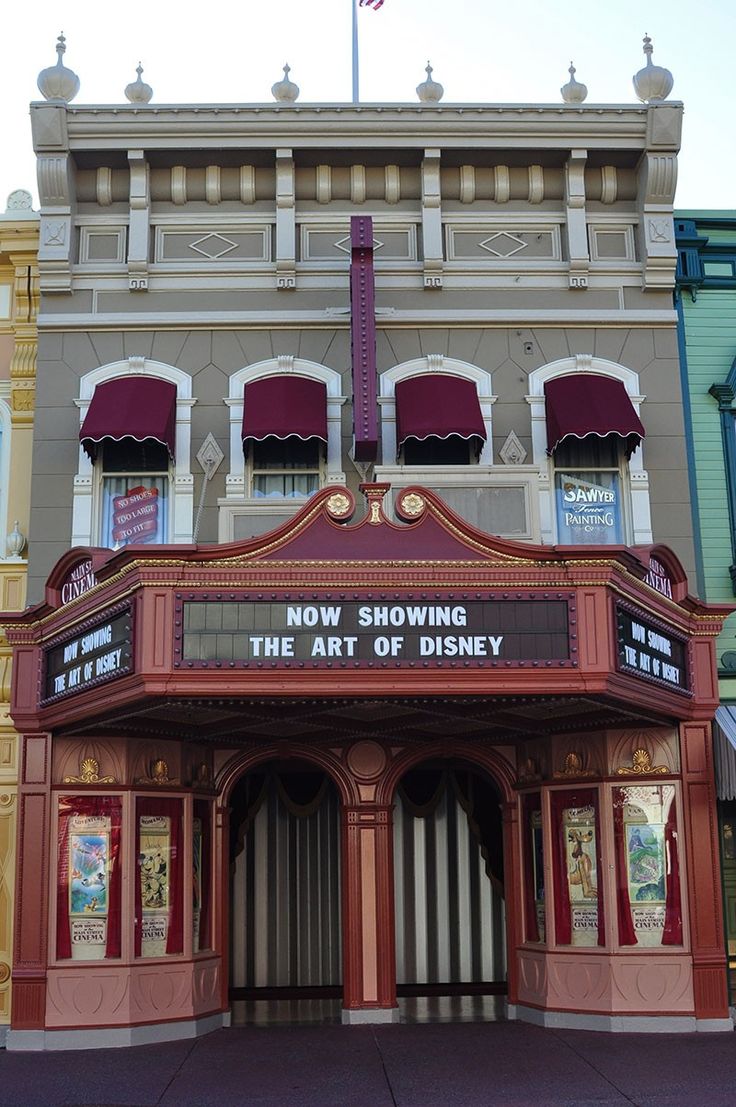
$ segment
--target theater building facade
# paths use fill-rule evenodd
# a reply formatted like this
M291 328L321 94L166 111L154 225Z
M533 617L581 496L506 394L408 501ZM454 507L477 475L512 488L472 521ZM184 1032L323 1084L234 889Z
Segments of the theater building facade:
M682 106L661 101L633 106L303 105L284 99L269 105L76 107L57 97L31 106L41 197L39 352L27 611L2 617L14 650L12 719L22 737L11 1048L66 1048L186 1037L282 1004L331 1003L347 1024L427 1016L434 1002L495 1004L510 1017L600 1029L729 1029L710 729L718 699L713 643L730 608L701 603L688 588L693 558L673 294L675 252L672 206Z

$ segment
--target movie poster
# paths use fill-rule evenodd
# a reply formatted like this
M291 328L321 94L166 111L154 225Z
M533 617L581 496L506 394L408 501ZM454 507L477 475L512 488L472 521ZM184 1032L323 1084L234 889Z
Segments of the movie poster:
M139 822L139 861L142 915L141 942L141 955L145 957L163 956L166 951L169 911L170 849L170 822L167 816L141 816Z
M571 912L571 945L594 946L598 941L598 885L595 813L593 805L580 808L568 808L563 811L563 826L568 888Z
M652 946L661 945L665 921L667 861L665 839L666 822L670 804L674 801L674 788L670 786L643 785L624 788L624 839L629 898L632 917L638 945Z
M543 844L542 816L541 811L534 811L531 815L531 831L534 895L537 927L540 942L544 942L546 938L545 889L544 883Z
M73 815L69 823L69 911L72 958L80 960L104 959L107 937L108 889L110 870L110 818L106 816L89 816Z

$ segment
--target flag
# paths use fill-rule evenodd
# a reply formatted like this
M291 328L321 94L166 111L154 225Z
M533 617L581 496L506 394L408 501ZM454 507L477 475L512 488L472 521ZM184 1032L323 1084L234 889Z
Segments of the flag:
M365 6L372 7L376 10L380 9L384 2L384 0L359 0L359 6Z

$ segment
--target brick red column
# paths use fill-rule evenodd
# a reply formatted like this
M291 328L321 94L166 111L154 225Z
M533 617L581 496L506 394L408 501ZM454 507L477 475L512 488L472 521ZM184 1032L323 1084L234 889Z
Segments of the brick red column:
M393 874L392 807L367 803L342 809L343 932L344 993L343 1022L381 1022L394 1020L396 1009L394 905L393 900Z
M15 1030L43 1030L45 1023L47 954L48 946L48 902L50 865L57 862L49 856L51 807L51 736L45 732L22 735L21 764L18 804L18 844L16 861L14 955L12 982L11 1028Z
M728 1003L717 814L710 722L680 724L680 741L682 765L685 842L688 864L688 886L687 903L692 945L695 1012L697 1019L728 1019Z

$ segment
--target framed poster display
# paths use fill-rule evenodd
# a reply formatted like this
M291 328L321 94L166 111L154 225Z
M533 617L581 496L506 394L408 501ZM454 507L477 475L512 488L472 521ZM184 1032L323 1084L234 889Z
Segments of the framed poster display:
M601 868L599 808L598 789L588 788L553 791L550 796L553 850L554 897L553 912L556 944L580 946L605 946L604 904L599 884Z
M200 948L200 929L202 901L202 820L194 817L193 823L192 844L192 880L193 914L192 918L193 932L193 951L198 952Z

